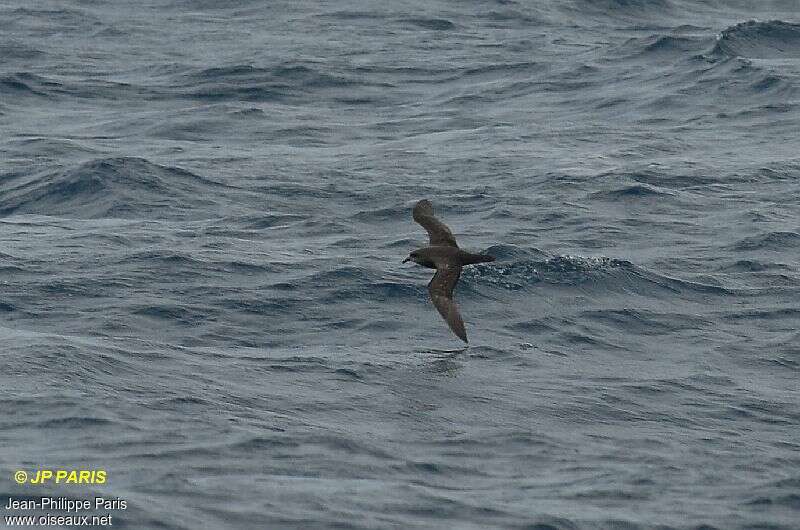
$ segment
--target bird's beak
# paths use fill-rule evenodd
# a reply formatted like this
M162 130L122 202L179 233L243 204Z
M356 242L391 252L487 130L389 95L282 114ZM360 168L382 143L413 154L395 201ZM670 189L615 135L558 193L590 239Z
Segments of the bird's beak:
M412 259L410 257L406 257L408 258L404 259L402 263L406 263Z

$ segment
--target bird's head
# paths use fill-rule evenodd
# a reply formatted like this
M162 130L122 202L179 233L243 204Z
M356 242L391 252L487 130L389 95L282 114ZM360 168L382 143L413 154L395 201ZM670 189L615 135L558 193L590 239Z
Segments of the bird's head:
M418 252L414 251L410 253L408 257L403 260L403 263L406 263L410 261L419 264L420 256Z

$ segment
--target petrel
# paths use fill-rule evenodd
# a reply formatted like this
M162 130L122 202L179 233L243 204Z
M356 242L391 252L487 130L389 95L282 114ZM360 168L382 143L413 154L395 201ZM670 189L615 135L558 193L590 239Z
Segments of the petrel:
M464 342L468 343L464 324L453 298L453 291L459 279L463 266L484 262L493 262L495 258L489 255L469 253L459 248L451 231L446 225L436 218L430 201L423 199L416 203L413 209L413 219L425 229L429 236L429 246L412 251L403 263L411 261L428 268L433 268L437 271L428 286L429 294L434 305L454 333Z

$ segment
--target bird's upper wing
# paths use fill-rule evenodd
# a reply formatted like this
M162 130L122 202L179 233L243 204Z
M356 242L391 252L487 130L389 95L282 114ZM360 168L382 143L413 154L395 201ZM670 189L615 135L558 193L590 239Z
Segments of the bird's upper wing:
M457 307L453 299L453 293L455 286L459 279L462 267L458 264L442 263L437 263L437 271L428 286L429 293L432 301L438 311L447 323L452 331L462 340L466 343L468 343L464 324Z
M442 245L447 246L458 247L455 237L447 226L435 217L431 203L427 200L423 199L414 206L413 213L413 219L423 227L427 232L429 236L431 246Z

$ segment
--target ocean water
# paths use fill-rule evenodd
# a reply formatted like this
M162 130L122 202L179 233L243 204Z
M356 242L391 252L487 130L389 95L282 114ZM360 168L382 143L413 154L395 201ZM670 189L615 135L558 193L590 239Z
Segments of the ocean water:
M51 496L124 498L128 509L114 512L114 527L136 529L694 529L798 529L800 522L800 4L795 0L543 0L354 2L5 0L0 15L0 500ZM472 342L465 350L426 298L430 270L400 262L427 239L411 218L411 206L427 197L465 248L490 252L498 261L466 269L455 293ZM105 484L15 484L15 470L104 469Z

